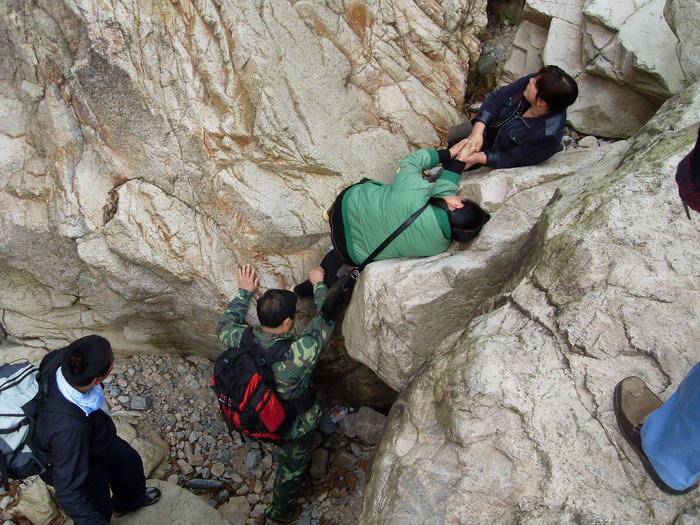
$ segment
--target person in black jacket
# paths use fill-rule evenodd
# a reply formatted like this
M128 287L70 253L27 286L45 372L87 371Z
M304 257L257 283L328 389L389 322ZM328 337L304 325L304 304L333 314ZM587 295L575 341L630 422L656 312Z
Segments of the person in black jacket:
M111 515L120 516L139 507L155 503L160 497L160 490L154 487L146 488L142 461L137 451L117 435L102 390L102 383L112 370L114 358L110 343L103 337L92 335L76 340L67 347L47 353L40 366L41 387L45 392L45 401L39 406L35 442L37 455L49 467L41 476L44 481L55 488L57 500L67 515L78 525L102 525L110 523Z
M574 79L557 66L548 65L537 73L523 77L489 95L473 120L462 123L448 132L447 138L449 147L466 137L469 143L467 147L473 152L465 163L468 171L485 165L494 168L508 168L534 165L543 162L562 149L561 143L566 123L566 108L575 102L578 95L578 88Z

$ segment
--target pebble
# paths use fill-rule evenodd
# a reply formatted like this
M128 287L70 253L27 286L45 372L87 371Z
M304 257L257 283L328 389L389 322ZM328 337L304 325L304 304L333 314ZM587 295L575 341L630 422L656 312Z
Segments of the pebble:
M351 472L355 467L357 463L357 460L354 455L342 450L337 453L333 459L332 464L333 468L339 469Z
M268 454L262 460L262 465L266 468L271 468L273 463L273 459L272 455Z
M599 147L599 142L597 138L593 136L588 136L581 138L578 142L579 147L584 148L590 148Z
M222 477L225 471L225 465L220 462L216 462L211 468L211 474L215 477Z
M255 469L261 459L261 452L257 450L248 452L246 457L245 464L246 469L251 470Z
M180 459L176 462L181 471L183 475L187 476L188 475L193 473L193 469L184 459Z
M319 448L313 453L309 472L312 478L317 479L321 479L325 477L329 458L329 454L327 450L323 448Z
M130 406L132 410L145 411L150 407L150 403L149 399L144 397L138 396L132 396Z
M192 479L185 482L185 487L190 488L194 490L217 490L222 488L223 486L222 482L217 480L199 479Z

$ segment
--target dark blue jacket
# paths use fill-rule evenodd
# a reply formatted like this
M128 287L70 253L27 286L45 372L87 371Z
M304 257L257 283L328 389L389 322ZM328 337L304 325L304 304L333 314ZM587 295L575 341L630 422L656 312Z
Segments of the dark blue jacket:
M486 166L497 168L507 168L533 165L543 162L562 149L561 142L566 122L566 112L551 113L540 117L524 118L520 116L532 106L524 97L523 93L530 79L536 75L531 74L499 89L487 97L472 123L480 121L487 126L483 148L487 158ZM499 130L488 128L502 123Z
M48 397L61 400L74 409L75 415L39 409L35 437L36 453L43 462L50 465L47 471L41 474L43 480L55 488L58 501L67 515L78 525L108 525L111 508L96 508L94 492L103 484L107 486L104 480L108 475L108 463L110 450L116 437L116 428L110 416L101 410L97 410L86 416L82 410L65 399L58 388L54 373L62 361L65 348L48 353L44 358L40 369L48 384Z

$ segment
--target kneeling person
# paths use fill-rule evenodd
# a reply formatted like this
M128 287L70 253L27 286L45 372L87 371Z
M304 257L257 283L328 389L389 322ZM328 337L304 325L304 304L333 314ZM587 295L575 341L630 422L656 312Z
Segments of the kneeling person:
M155 503L160 497L160 490L154 487L146 488L142 461L137 451L117 435L115 426L109 414L101 385L113 368L114 357L110 343L103 337L92 335L76 340L67 347L47 353L39 367L48 389L45 400L39 407L35 440L37 456L49 467L40 477L48 484L54 487L59 504L76 525L101 525L109 523L112 515L119 516L137 508Z
M472 154L464 159L466 169L471 170L484 166L500 169L535 165L545 161L563 148L561 143L565 129L567 117L566 110L578 98L578 87L574 79L559 67L550 65L533 74L523 77L489 95L473 120L462 123L448 132L448 143L453 144L467 137Z

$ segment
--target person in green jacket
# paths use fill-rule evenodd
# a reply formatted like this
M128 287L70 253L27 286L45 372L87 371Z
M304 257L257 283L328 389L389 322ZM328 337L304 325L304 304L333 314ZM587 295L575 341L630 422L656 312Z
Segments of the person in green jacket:
M388 184L366 179L343 190L325 215L330 223L333 248L320 263L325 271L324 282L331 287L344 267L358 267L374 250L412 214L428 203L428 207L395 239L374 260L402 257L430 256L444 252L453 240L462 243L473 239L491 217L475 203L456 196L458 185L467 158L474 153L474 148L466 138L447 150L420 149L406 156L401 162L392 183ZM311 284L308 280L291 288L298 296L311 297L313 292ZM443 171L433 185L423 177L423 172L438 165L442 165Z

